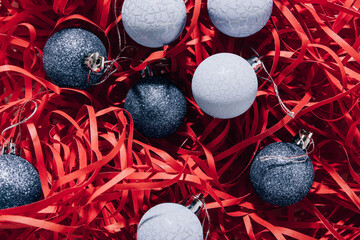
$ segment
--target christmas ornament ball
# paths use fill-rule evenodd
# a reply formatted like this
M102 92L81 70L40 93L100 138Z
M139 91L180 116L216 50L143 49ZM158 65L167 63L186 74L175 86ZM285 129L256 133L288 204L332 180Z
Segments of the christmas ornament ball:
M280 206L286 206L294 204L303 199L309 192L313 183L314 177L314 170L312 162L304 150L295 144L282 142L276 142L264 147L255 157L250 168L250 179L257 194L259 196L265 201L273 205Z
M256 97L258 85L256 73L251 66L246 60L239 56L231 53L220 53L211 56L204 60L197 68L193 76L192 83L192 91L194 99L200 108L206 113L214 117L222 119L227 119L236 117L248 110L253 103Z
M223 33L229 36L236 37L246 37L254 34L260 30L265 26L271 15L273 4L273 0L207 0L207 7L210 18L215 27Z
M203 240L203 230L201 224L199 220L195 214L185 207L179 204L173 203L165 203L154 206L144 214L140 221L137 232L137 240L169 240L173 239L184 240Z
M154 138L160 138L165 137L175 132L181 126L186 114L186 101L181 91L172 83L168 79L157 76L151 77L147 77L142 79L134 86L130 89L126 96L124 108L130 113L133 119L135 128L142 134L147 137Z
M68 87L82 89L90 88L91 84L95 84L99 82L102 76L101 73L91 73L89 77L89 69L85 64L85 58L91 54L96 52L106 58L107 56L107 52L101 40L94 34L86 30L78 28L67 28L59 31L52 35L47 41L43 51L43 65L46 73L53 83L60 87Z
M161 47L174 41L181 33L185 27L186 19L186 7L183 0L125 0L122 7L122 19L125 31L137 43L146 47L155 48Z
M20 206L28 204L35 202L39 200L41 196L41 184L39 175L37 171L29 162L22 158L16 155L10 154L5 154L0 156L0 209L4 209L9 208Z

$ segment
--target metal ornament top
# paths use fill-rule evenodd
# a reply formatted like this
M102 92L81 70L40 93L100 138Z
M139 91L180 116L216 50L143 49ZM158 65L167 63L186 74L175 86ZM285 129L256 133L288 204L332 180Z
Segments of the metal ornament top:
M189 197L184 201L183 205L190 210L196 215L199 215L201 211L204 207L204 203L202 199L203 199L203 193L202 195L201 193L194 196Z
M9 154L20 156L20 150L19 146L15 143L13 138L12 136L9 143L5 143L1 145L0 146L0 155Z
M296 135L292 141L292 143L293 143L298 146L304 150L307 150L313 142L312 135L313 137L313 132L308 131L301 129L297 135Z
M89 55L85 58L85 65L89 68L90 68L92 72L98 73L104 70L105 66L105 57L101 56L99 52L96 52Z
M265 68L264 67L263 63L260 59L260 58L256 56L253 56L248 59L247 60L252 67L253 69L256 73L261 70Z

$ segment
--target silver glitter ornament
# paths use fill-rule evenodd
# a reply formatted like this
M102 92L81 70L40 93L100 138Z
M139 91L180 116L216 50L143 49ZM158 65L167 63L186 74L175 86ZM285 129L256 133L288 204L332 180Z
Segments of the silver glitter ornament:
M46 73L53 83L60 87L68 87L82 89L90 88L90 86L98 83L102 77L104 66L104 62L107 56L107 52L102 42L96 35L86 30L78 28L69 28L57 32L48 39L43 51L43 65Z
M294 204L303 199L309 192L313 183L314 177L314 170L313 165L305 150L311 142L312 133L303 132L291 143L279 142L273 143L263 148L255 157L250 168L250 179L257 195L270 204L278 206L286 206Z
M139 81L135 86L130 89L126 96L124 108L130 113L133 119L135 128L142 134L147 137L154 138L160 138L165 137L175 132L183 122L186 114L186 101L181 91L169 80L158 76L147 76Z
M12 154L5 154L0 156L0 209L4 209L9 208L20 206L28 204L35 202L39 200L41 196L41 184L39 175L36 169L27 161L19 156Z

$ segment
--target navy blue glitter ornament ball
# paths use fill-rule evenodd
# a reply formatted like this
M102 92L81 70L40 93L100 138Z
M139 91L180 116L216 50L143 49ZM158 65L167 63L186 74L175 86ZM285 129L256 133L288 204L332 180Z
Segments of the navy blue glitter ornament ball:
M12 154L5 154L0 156L0 209L3 209L20 206L28 204L35 202L39 200L41 196L41 184L39 175L36 169L27 161L19 156Z
M146 78L142 79L133 87L128 92L125 99L125 108L132 116L136 130L147 137L154 138L160 138L165 137L175 132L183 122L186 114L186 101L181 91L170 81L162 77L156 76L152 77L148 76Z
M68 87L82 89L89 88L91 85L99 82L102 76L101 72L98 73L91 71L86 62L89 57L94 55L103 57L102 58L102 64L108 54L101 40L94 34L86 30L78 28L69 28L57 32L48 39L43 51L43 65L46 73L53 83L60 87ZM99 66L101 63L98 62Z
M313 165L305 150L308 147L309 141L295 141L294 143L276 142L264 147L257 155L253 161L250 170L250 179L257 195L270 204L278 206L286 206L294 204L303 199L309 192L313 183L314 177L314 170ZM303 138L308 136L301 135Z

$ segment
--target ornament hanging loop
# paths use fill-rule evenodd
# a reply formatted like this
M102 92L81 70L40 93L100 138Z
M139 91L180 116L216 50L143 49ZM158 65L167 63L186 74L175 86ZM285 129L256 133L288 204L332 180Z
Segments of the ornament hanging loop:
M34 116L37 111L38 107L37 103L33 100L29 100L23 104L19 111L19 116L18 118L20 121L22 113L26 105L26 104L30 102L34 104L34 109L31 115L15 124L11 125L6 128L1 132L2 138L5 142L1 147L1 155L4 154L9 154L20 155L20 149L16 143L14 141L14 137L10 137L10 141L5 138L4 136L5 132L13 128L15 128L26 122ZM19 130L19 136L21 139L21 127Z
M207 218L208 224L208 228L204 239L207 240L210 232L210 216L208 212L204 198L204 194L200 193L199 194L188 197L182 204L184 206L194 213L195 215L199 216L202 210L204 209L206 217L203 219L202 226L204 229L205 221Z
M260 70L264 70L265 72L268 76L268 78L259 77L262 79L270 82L273 84L275 93L278 99L278 101L281 107L285 113L293 119L295 118L295 113L286 107L280 96L279 90L277 85L269 72L266 68L262 60L260 59L262 58L256 51L256 50L251 47L249 48L257 55L250 58L247 60L249 63L253 68L256 73L260 71Z

